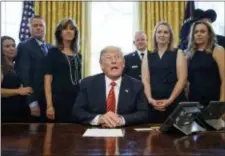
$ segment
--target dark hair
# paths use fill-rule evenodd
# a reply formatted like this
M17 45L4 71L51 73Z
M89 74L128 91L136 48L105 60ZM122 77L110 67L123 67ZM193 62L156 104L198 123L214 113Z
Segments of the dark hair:
M79 51L80 34L78 27L73 19L69 18L65 18L67 19L62 20L58 25L56 28L55 34L56 46L59 50L62 50L64 47L62 38L61 34L63 29L65 29L70 25L71 25L75 32L75 36L73 40L71 42L70 47L71 49L74 53L78 53Z
M9 72L13 72L14 73L15 72L12 66L8 64L6 60L5 59L3 51L3 44L5 40L12 40L15 44L15 41L12 37L8 36L2 36L1 39L1 63L2 73L4 74Z

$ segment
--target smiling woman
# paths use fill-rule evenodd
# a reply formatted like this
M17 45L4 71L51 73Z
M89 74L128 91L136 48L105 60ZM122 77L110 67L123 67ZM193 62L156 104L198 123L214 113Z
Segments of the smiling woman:
M28 105L26 105L25 100L26 100L26 96L31 94L33 92L31 87L23 87L21 86L21 82L14 68L14 63L13 61L16 55L16 47L15 40L12 38L8 36L2 36L1 39L1 92L1 121L4 122L27 122L29 118L29 112Z
M81 57L79 53L79 49L80 31L77 25L73 19L69 18L64 18L66 19L61 20L57 26L55 32L56 47L49 50L46 60L46 69L44 79L45 95L47 103L47 108L46 113L48 118L54 122L70 122L70 117L72 108L79 90L79 82L81 78Z
M177 49L173 47L174 37L173 31L169 23L165 22L166 21L161 21L156 24L153 34L153 53L144 56L142 68L142 79L144 86L145 90L145 94L147 98L149 105L149 122L160 123L164 122L177 106L179 102L186 100L184 93L184 87L186 83L187 75L187 64L186 60L182 51Z

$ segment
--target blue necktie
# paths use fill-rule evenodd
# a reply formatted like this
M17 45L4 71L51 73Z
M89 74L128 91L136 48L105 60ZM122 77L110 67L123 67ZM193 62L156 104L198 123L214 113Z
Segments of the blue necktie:
M41 48L45 55L47 55L48 51L47 45L44 43L42 45L41 43Z

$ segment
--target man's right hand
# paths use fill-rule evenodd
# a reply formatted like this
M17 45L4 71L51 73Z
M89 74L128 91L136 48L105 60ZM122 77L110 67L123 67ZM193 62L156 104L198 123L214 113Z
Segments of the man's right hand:
M40 115L40 108L37 104L36 106L30 107L31 115L34 116L39 117Z
M103 125L105 127L113 128L119 126L117 125L121 122L121 118L116 114L110 111L110 112L105 113L105 114L100 116L99 119L99 124Z

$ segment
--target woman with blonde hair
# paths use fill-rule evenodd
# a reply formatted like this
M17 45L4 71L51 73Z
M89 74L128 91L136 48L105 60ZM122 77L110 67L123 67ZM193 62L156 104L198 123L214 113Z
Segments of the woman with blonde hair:
M224 48L218 45L216 40L216 36L212 27L211 24L205 21L197 21L192 25L190 34L189 39L189 43L188 47L186 51L188 58L188 69L189 91L189 101L199 101L202 105L207 106L210 101L225 101L225 53Z
M154 44L153 52L149 56L145 55L142 66L142 79L144 86L145 90L145 94L149 103L149 122L158 122L156 123L164 122L165 120L174 109L179 102L186 100L184 93L184 87L186 83L187 77L187 64L186 59L182 51L177 49L173 45L174 37L172 29L170 25L164 21L160 21L155 27L153 35L153 40Z

